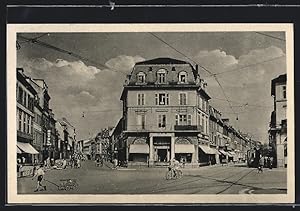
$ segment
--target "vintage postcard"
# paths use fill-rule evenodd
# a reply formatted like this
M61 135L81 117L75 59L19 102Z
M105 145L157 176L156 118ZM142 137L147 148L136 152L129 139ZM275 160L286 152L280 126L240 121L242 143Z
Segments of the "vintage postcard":
M7 175L8 203L109 203L175 204L206 203L293 203L295 190L294 149L294 85L293 24L287 24L8 24L7 29L8 140Z

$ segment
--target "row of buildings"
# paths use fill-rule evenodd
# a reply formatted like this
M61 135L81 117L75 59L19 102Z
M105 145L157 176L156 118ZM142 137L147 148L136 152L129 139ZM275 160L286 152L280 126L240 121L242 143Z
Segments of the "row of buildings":
M229 119L223 118L221 112L216 109L209 104L210 97L206 89L207 85L200 76L197 64L195 67L184 61L168 58L159 58L141 62L135 64L124 85L120 100L123 102L123 115L111 132L111 150L120 161L125 161L130 165L142 165L155 166L167 164L173 157L183 162L187 165L195 166L211 164L215 164L232 161L241 161L246 159L247 150L257 145L257 142L250 139L247 135L243 134L230 125Z
M17 68L16 100L17 102L16 116L17 128L17 156L18 162L29 164L41 162L48 158L58 159L61 158L67 158L74 152L76 141L75 127L68 122L66 118L63 118L59 120L55 119L54 114L49 106L49 103L51 98L48 92L48 87L46 83L43 79L34 79L26 75L23 68Z
M89 139L81 140L80 139L79 143L82 143L82 148L81 152L85 155L87 159L91 160L95 160L98 158L102 158L106 160L111 160L113 152L112 153L111 144L111 133L112 129L110 128L104 128L93 137Z

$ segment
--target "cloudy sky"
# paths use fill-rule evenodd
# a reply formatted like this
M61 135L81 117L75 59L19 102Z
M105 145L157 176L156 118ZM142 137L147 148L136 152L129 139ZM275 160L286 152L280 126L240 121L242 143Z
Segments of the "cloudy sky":
M242 131L249 133L262 142L266 142L268 138L267 132L272 108L272 98L270 94L271 80L281 74L286 73L285 44L285 34L281 32L266 32L264 33L284 40L277 39L253 32L199 33L172 33L154 33L159 37L191 59L186 58L149 33L52 33L42 36L39 40L89 59L89 61L78 59L67 54L34 44L20 39L21 49L17 51L17 65L24 68L26 73L33 78L43 78L47 82L51 99L50 104L57 118L65 117L76 127L78 138L87 138L93 135L102 128L115 125L122 114L120 96L125 78L136 62L161 57L169 57L184 60L194 64L192 60L214 73L220 73L216 75L230 102L233 109L230 108L221 88L213 77L200 68L200 75L208 82L208 91L211 97L210 104L221 111L224 118L230 118L231 124ZM40 37L41 34L28 33L21 35L28 38Z

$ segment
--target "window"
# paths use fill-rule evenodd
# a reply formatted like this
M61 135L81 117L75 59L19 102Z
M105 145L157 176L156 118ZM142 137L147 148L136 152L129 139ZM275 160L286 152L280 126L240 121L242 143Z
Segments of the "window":
M205 112L206 110L205 100L203 98L202 103L202 108Z
M23 116L23 132L26 132L26 113L24 113Z
M160 128L164 128L165 130L166 126L166 115L164 114L161 115L160 113L158 116L158 127Z
M27 119L27 131L26 131L29 135L30 133L31 126L30 122L31 124L30 120L31 118L28 114Z
M26 108L27 106L27 94L28 93L24 92L24 97L23 104Z
M145 73L141 72L140 71L137 75L137 82L140 83L145 83Z
M21 131L22 131L22 112L23 111L19 110L19 125L18 130Z
M192 118L190 114L178 114L180 115L176 115L176 125L191 125L191 119L192 121L191 117Z
M166 83L166 71L162 69L160 70L158 70L157 75L158 79L158 83Z
M202 98L199 96L198 100L199 98L199 106L201 110L202 108Z
M181 71L179 74L179 82L182 83L186 83L187 81L187 73L185 71Z
M137 117L137 126L141 127L141 129L145 129L145 114L138 114Z
M140 105L144 105L145 103L145 95L143 94L138 94L137 97L137 104Z
M23 100L23 90L20 86L19 88L18 95L18 102L22 104Z
M187 115L187 125L191 125L192 124L192 120L191 117L192 119L191 115Z
M179 104L182 105L187 105L187 93L179 93Z
M283 86L283 98L286 99L286 86Z
M159 94L155 94L155 104L158 105L169 105L169 94L165 93L157 93Z

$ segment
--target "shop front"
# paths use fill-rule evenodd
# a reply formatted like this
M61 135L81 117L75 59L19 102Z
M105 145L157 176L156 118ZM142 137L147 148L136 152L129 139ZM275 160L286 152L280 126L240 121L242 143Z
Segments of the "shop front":
M145 144L131 144L129 148L129 161L132 162L138 162L147 163L148 159L149 151L149 145Z
M221 164L225 164L228 163L228 153L222 149L219 149L220 155L219 154L220 162Z
M212 165L216 164L216 156L219 156L220 153L215 149L210 147L207 145L199 145L199 165L201 166L208 165Z
M34 166L34 162L37 158L35 157L39 155L39 152L29 143L17 142L17 175L18 177L31 176L33 175Z

